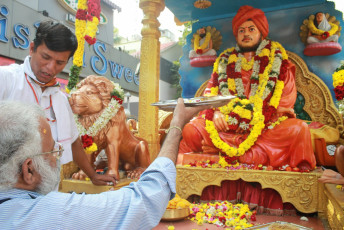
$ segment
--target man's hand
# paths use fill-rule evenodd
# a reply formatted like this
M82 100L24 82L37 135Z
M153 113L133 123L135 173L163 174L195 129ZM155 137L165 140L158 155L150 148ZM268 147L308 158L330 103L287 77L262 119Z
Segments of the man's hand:
M103 175L95 173L92 177L93 178L90 178L93 184L96 185L114 185L118 182L115 177L114 175Z
M173 117L170 126L177 126L181 128L183 128L186 123L188 122L198 113L203 110L210 109L211 107L211 105L207 105L191 107L185 107L184 102L182 98L179 98L178 101L177 105L173 113Z
M218 131L224 132L229 130L229 126L225 119L225 115L224 115L219 111L215 111L214 114L213 120L215 127L217 130Z

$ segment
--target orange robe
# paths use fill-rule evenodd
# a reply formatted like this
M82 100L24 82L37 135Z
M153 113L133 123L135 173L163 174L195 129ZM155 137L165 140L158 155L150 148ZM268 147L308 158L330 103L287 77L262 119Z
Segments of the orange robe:
M239 158L240 163L254 164L256 165L261 164L267 166L279 167L287 164L292 167L306 166L309 169L314 169L316 162L311 141L311 136L308 125L302 120L293 118L289 118L273 128L264 130L255 143L244 155ZM198 117L185 126L183 130L183 138L180 144L179 151L180 154L187 153L197 153L202 152L202 145L210 146L214 147L208 133L205 129L205 119ZM279 106L287 108L293 108L297 94L295 82L295 67L290 61L289 64L284 84L285 84ZM241 142L245 140L247 135L219 132L220 138L231 146L237 147ZM242 70L242 78L245 89L245 94L248 98L250 91L250 81L251 71L246 71ZM207 89L212 88L213 79L210 79ZM178 159L182 159L181 155ZM275 118L277 121L277 114Z

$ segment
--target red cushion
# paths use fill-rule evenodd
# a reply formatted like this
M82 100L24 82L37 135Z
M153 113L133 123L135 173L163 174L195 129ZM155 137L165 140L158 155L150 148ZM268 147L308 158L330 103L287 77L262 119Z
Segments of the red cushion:
M314 43L307 45L305 49L304 50L304 55L309 56L326 56L335 54L341 51L342 49L341 45L339 43L335 42L327 42L323 43Z

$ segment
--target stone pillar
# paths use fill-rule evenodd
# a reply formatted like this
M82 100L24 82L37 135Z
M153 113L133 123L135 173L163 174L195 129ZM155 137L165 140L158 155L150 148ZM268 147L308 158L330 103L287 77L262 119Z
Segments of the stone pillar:
M148 142L151 161L155 159L160 149L158 130L158 108L150 105L159 100L159 89L160 67L160 44L159 39L161 35L159 29L160 24L157 19L161 12L165 6L164 0L141 0L139 5L145 14L142 21L143 26L141 31L142 37L141 45L140 66L139 93L139 136L143 138Z

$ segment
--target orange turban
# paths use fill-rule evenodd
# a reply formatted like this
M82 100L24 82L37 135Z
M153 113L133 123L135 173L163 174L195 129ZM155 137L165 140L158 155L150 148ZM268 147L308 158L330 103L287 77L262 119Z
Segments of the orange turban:
M258 28L264 38L268 35L269 29L269 27L267 19L263 11L259 9L246 5L240 7L232 22L232 29L235 36L236 37L237 37L238 29L240 25L250 19L253 21Z

